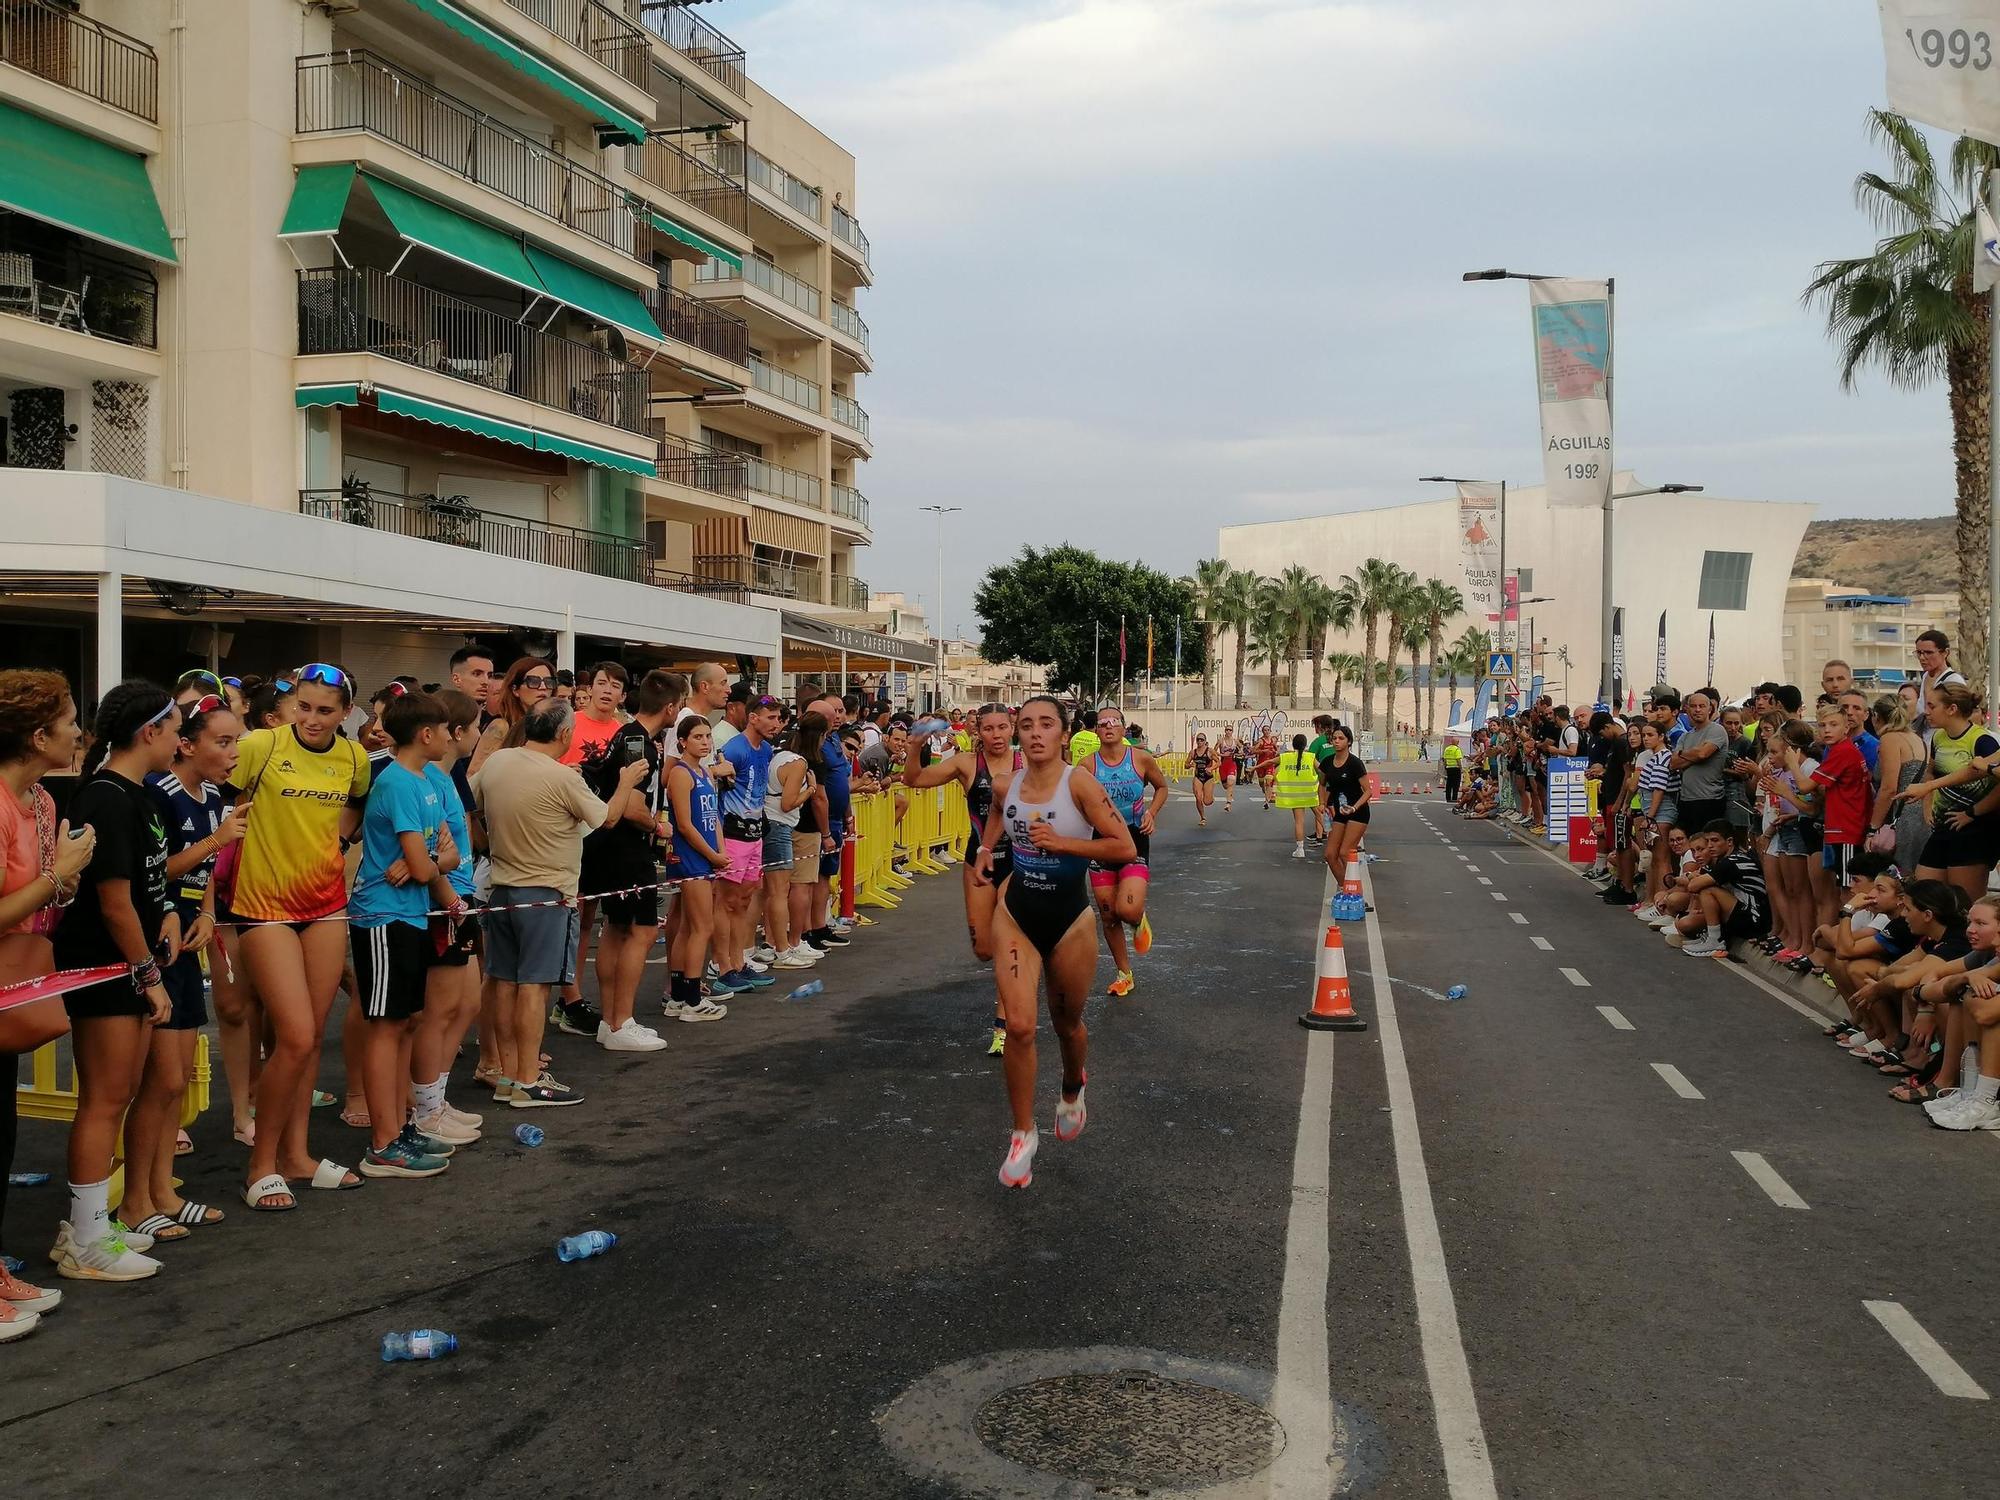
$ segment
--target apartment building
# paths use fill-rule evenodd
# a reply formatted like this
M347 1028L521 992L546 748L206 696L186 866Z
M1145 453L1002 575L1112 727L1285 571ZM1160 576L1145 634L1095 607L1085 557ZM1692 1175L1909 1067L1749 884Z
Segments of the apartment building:
M367 685L396 670L426 673L468 634L560 653L755 662L777 678L793 635L817 663L822 619L867 604L855 559L872 534L860 476L872 442L858 384L873 361L858 296L873 280L851 155L749 79L748 61L698 0L9 0L0 10L0 520L0 606L11 628L0 661L64 665L89 692L130 672L164 673L198 658L249 672L321 657L344 662ZM888 665L869 632L850 632L837 670Z
M1826 660L1846 659L1860 685L1892 687L1921 673L1914 656L1915 637L1927 629L1938 628L1955 639L1958 614L1958 595L1944 592L1902 596L1873 594L1820 578L1794 578L1789 581L1784 610L1782 637L1786 679L1814 693Z

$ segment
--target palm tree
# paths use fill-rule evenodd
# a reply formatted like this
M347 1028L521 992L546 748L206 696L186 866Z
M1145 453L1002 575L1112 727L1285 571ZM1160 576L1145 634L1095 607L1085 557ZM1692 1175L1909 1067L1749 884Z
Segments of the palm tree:
M1339 595L1321 579L1315 578L1312 587L1307 593L1301 619L1306 653L1311 663L1311 706L1317 711L1323 704L1321 692L1323 662L1326 656L1326 641L1328 628L1338 628Z
M1355 612L1362 622L1364 638L1360 679L1362 696L1361 726L1364 731L1373 729L1373 695L1379 626L1390 602L1400 590L1403 570L1393 564L1371 558L1364 561L1353 574L1343 575L1338 586L1352 601Z
M1426 618L1421 614L1414 614L1405 626L1402 642L1410 657L1409 680L1411 687L1413 725L1419 738L1423 738L1426 733L1417 710L1416 684L1420 673L1419 653L1430 640ZM1413 600L1419 604L1423 602L1424 585L1420 584L1413 591ZM1430 696L1435 696L1433 683Z
M1267 668L1267 707L1275 708L1278 668L1290 660L1295 633L1292 617L1287 607L1283 586L1276 580L1265 578L1258 583L1250 627L1252 661Z
M1462 591L1432 576L1420 585L1421 622L1425 633L1428 652L1429 672L1426 693L1425 723L1429 736L1436 737L1436 689L1445 624L1466 611Z
M1398 650L1402 647L1407 626L1416 614L1418 581L1413 573L1398 566L1390 565L1393 576L1383 600L1383 609L1388 617L1387 659L1393 666ZM1392 760L1396 727L1395 704L1395 681L1392 675L1387 694L1385 713L1385 735L1386 757Z
M1196 617L1200 625L1204 647L1204 661L1202 681L1202 707L1206 711L1212 707L1212 689L1216 675L1214 657L1217 628L1225 620L1222 611L1227 581L1234 568L1227 560L1217 558L1198 561L1193 574L1185 580L1191 589Z
M1296 708L1299 660L1306 655L1307 639L1315 604L1314 591L1325 587L1322 580L1301 564L1287 565L1276 581L1278 603L1292 635L1286 656L1290 668L1290 695Z
M1247 638L1255 611L1259 587L1263 580L1253 571L1233 568L1219 586L1214 605L1216 623L1232 631L1234 642L1234 707L1244 707Z
M1361 659L1357 654L1346 652L1334 652L1327 655L1325 663L1334 676L1331 706L1338 717L1343 684L1350 679L1358 679L1362 668Z
M1824 310L1829 337L1840 345L1840 385L1852 391L1863 368L1874 367L1901 389L1923 389L1943 377L1951 410L1956 478L1956 542L1960 598L1960 666L1973 686L1984 692L1990 589L1988 558L1989 435L1992 417L1988 298L1973 290L1972 275L1978 233L1973 212L2000 148L1961 136L1943 168L1922 133L1902 116L1878 109L1869 115L1870 136L1889 154L1888 173L1864 172L1855 179L1856 201L1882 235L1871 255L1823 262L1803 295Z

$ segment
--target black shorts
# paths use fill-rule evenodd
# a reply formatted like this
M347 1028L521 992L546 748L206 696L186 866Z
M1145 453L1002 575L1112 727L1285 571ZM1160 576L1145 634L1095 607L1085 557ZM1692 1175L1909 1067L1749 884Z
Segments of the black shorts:
M436 951L427 927L421 928L396 920L377 927L351 929L351 945L358 996L369 1019L403 1021L422 1011L425 999L425 974Z
M1138 827L1128 825L1128 831L1134 843L1135 854L1133 859L1117 865L1104 864L1093 861L1089 867L1093 874L1109 873L1120 878L1127 872L1141 874L1149 873L1150 863L1150 836L1143 832Z
M427 936L430 944L430 966L436 967L464 968L483 951L482 928L477 919L469 918L458 924L455 938L448 918L431 917Z
M1727 821L1727 801L1721 798L1691 801L1683 797L1679 803L1676 825L1685 831L1691 837L1703 831L1712 822Z
M625 927L656 927L660 921L660 892L655 886L606 897L600 902L600 911L606 923ZM637 880L627 884L640 884Z
M1371 820L1371 808L1364 806L1357 809L1342 811L1335 810L1330 814L1334 823L1352 823L1367 826Z
M1725 940L1757 939L1768 935L1771 927L1770 913L1765 905L1756 897L1736 892L1737 899L1722 925L1722 935Z
M145 1017L151 1010L145 997L137 992L126 975L122 974L103 982L71 991L62 996L65 1011L71 1020L127 1016ZM95 964L64 965L59 961L59 967L91 967Z
M176 962L162 967L162 982L172 1004L170 1016L160 1029L171 1030L193 1030L205 1025L208 1019L204 977L197 954L184 952Z
M1996 828L2000 828L2000 818L1976 818L1967 828L1959 829L1940 824L1932 828L1918 861L1920 865L1938 869L1993 865L1996 857Z

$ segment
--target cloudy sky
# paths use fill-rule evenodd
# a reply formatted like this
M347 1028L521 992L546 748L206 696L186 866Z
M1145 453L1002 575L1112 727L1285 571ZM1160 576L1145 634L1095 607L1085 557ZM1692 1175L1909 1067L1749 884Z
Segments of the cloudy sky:
M729 0L710 14L748 48L752 73L855 153L878 285L862 294L879 370L862 385L879 452L863 473L879 542L858 570L877 587L935 592L935 522L916 507L947 503L946 624L970 627L969 591L985 568L1028 543L1072 542L1179 572L1216 550L1217 526L1420 499L1416 474L1450 472L1540 480L1524 286L1460 284L1460 271L1487 266L1618 278L1618 464L1734 497L1817 502L1823 515L1931 515L1952 508L1944 393L1841 392L1820 323L1797 299L1816 261L1870 248L1850 187L1871 158L1863 115L1883 91L1879 22L1867 0L873 0Z

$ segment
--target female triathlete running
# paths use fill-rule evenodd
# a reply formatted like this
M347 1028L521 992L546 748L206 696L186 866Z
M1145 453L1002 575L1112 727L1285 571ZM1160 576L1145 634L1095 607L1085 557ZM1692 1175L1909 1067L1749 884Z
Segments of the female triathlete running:
M291 723L243 735L228 785L252 810L231 895L231 912L246 923L240 944L247 971L263 1006L273 1044L256 1088L258 1127L251 1146L245 1202L257 1211L289 1211L298 1205L287 1181L306 1180L319 1189L358 1189L363 1179L340 1165L312 1157L308 1144L308 1118L325 1022L347 961L346 872L341 840L354 836L372 772L365 751L336 732L354 703L352 683L340 667L318 663L302 668L291 696L296 706Z
M1214 797L1213 787L1215 756L1204 733L1197 733L1189 757L1193 787L1193 793L1197 808L1198 826L1206 827L1206 812L1213 805Z
M1015 725L1025 765L993 805L975 859L975 879L990 881L995 849L1003 835L1010 841L1013 869L1002 885L994 922L995 980L1009 1035L1004 1068L1014 1130L998 1177L1005 1187L1028 1187L1038 1143L1034 1111L1038 988L1046 975L1051 1020L1063 1057L1063 1077L1055 1124L1057 1140L1072 1141L1084 1130L1087 1039L1083 1011L1097 956L1096 929L1086 874L1093 861L1118 867L1137 856L1128 828L1097 781L1060 761L1065 715L1057 699L1040 695L1024 703Z
M1272 810L1276 805L1275 797L1276 775L1280 754L1279 743L1274 733L1267 727L1257 740L1254 751L1255 772L1256 782L1263 794L1265 810Z
M1135 929L1132 946L1142 956L1150 951L1154 935L1145 911L1150 878L1150 838L1168 795L1168 783L1151 754L1126 743L1126 728L1121 710L1111 707L1100 711L1098 727L1103 746L1084 764L1103 787L1133 836L1136 854L1124 864L1094 863L1089 879L1116 971L1106 993L1119 998L1133 993L1135 981L1124 929L1128 925Z
M1337 882L1343 877L1348 861L1356 857L1370 820L1369 805L1372 796L1364 762L1351 752L1352 737L1345 725L1337 725L1330 736L1334 752L1318 762L1322 797L1333 822L1324 850L1326 862Z
M1233 810L1234 792L1240 772L1243 755L1243 750L1237 739L1234 726L1226 726L1221 733L1217 749L1220 778L1224 793L1224 813Z
M905 770L904 785L913 790L943 785L956 778L964 789L971 829L962 876L964 899L973 950L981 961L991 961L994 952L993 919L1000 884L1012 869L1007 846L996 847L987 880L976 879L974 865L981 837L991 813L996 787L1004 789L1024 763L1020 753L1012 748L1013 716L1004 705L993 703L980 707L975 717L976 748L947 757L919 770ZM1005 1052L1006 1028L1005 1015L997 1003L988 1055L999 1056Z

